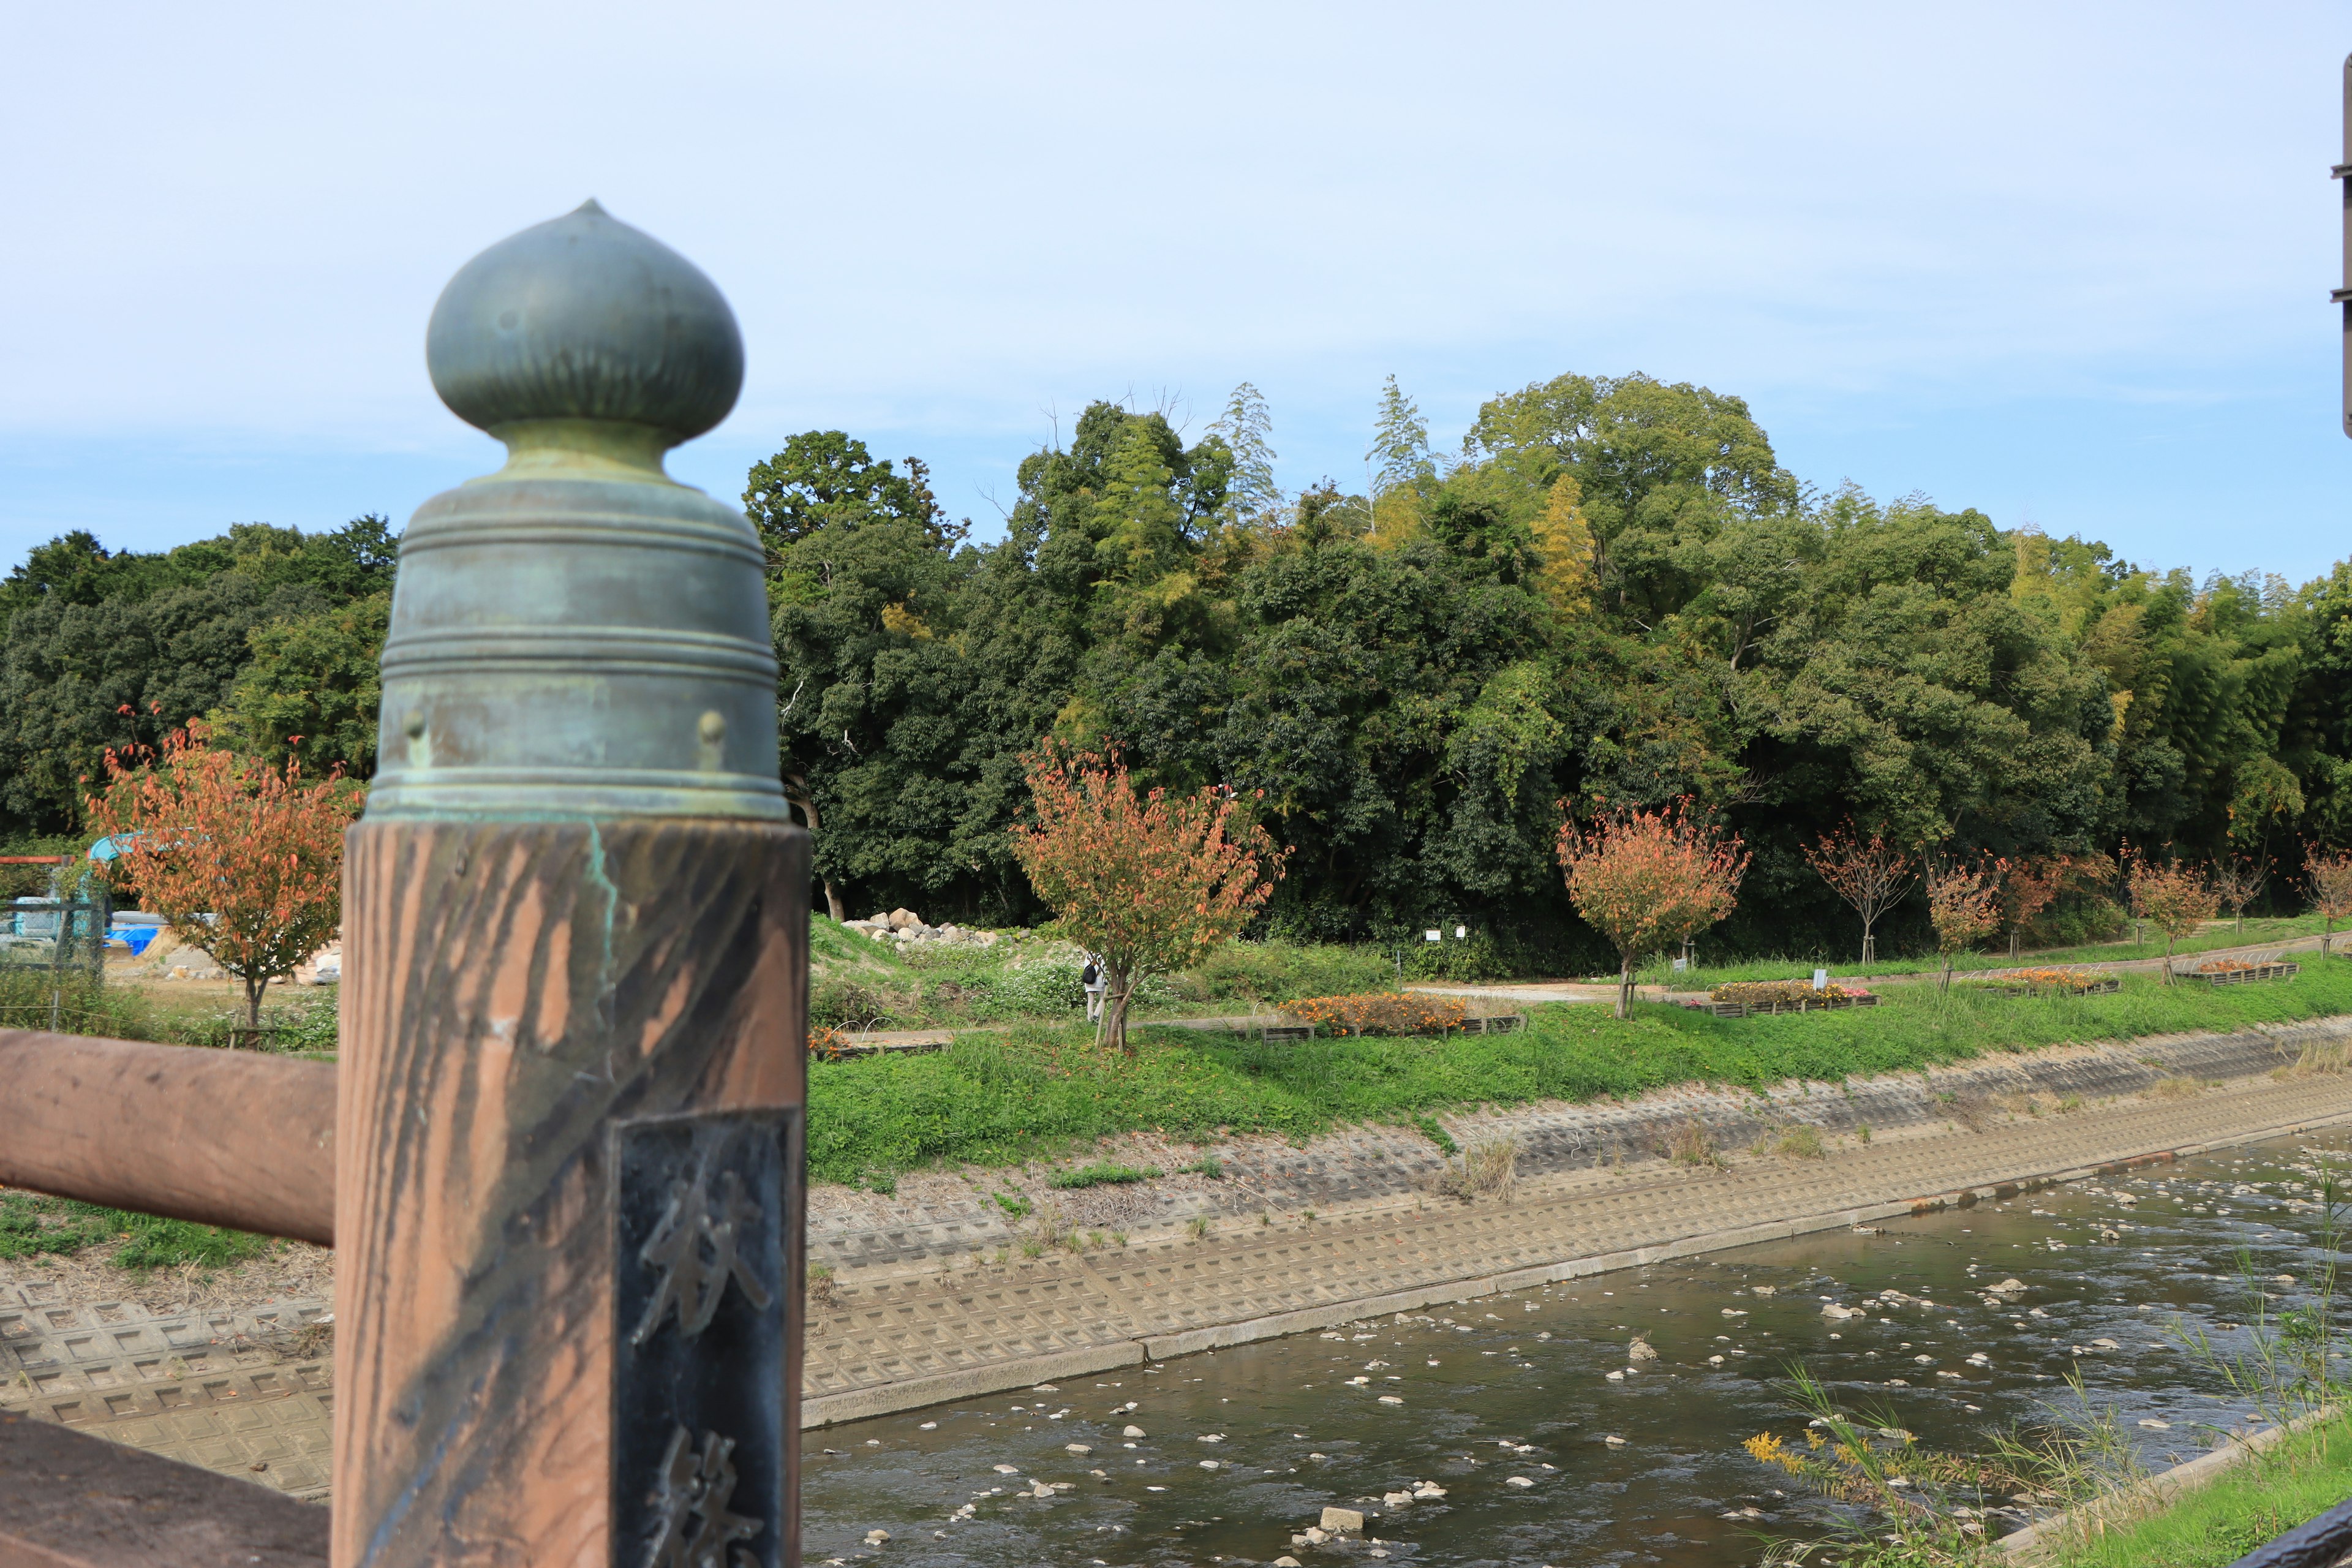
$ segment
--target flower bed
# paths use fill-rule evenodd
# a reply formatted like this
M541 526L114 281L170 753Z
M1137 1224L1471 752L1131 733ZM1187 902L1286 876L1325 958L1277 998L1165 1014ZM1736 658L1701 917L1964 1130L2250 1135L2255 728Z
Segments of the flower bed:
M2120 977L2110 973L2056 968L2042 968L2011 972L1973 987L1984 994L2003 996L2059 994L2077 996L2118 992L2121 987Z
M1465 1028L1467 1007L1462 999L1412 994L1374 993L1302 999L1283 1005L1285 1015L1327 1029L1335 1035L1444 1033Z
M2276 961L2250 962L2237 959L2222 959L2203 963L2190 973L2191 976L2212 985L2256 983L2291 978L2300 972L2300 964Z
M1874 1006L1880 999L1865 988L1831 984L1817 990L1807 981L1732 983L1716 987L1705 999L1685 1000L1679 1005L1725 1018Z

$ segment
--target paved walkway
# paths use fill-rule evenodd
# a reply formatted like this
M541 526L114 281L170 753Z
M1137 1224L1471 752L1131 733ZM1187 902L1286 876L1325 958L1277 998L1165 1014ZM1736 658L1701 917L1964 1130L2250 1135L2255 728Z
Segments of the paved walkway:
M1616 984L1561 980L1458 985L1423 982L1406 985L1408 991L1520 1003L1561 1002L1614 1002ZM1955 979L1988 980L2033 968L2154 973L2163 970L2164 958L2037 963L2033 952L2025 952L2012 967L1956 970ZM2247 958L2293 952L2316 952L2324 938L2315 934L2184 953L2173 960L2177 974L2202 963L2223 958ZM1939 973L1931 970L1878 974L1852 974L1832 971L1837 984L1878 986L1934 983ZM1704 992L1643 984L1635 987L1636 998L1652 1002L1702 995ZM2352 932L2336 933L2352 952Z

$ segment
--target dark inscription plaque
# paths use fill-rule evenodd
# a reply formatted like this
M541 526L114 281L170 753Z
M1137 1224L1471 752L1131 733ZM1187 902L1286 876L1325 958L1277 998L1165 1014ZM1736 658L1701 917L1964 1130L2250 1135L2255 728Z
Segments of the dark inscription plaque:
M799 1300L798 1282L788 1277L787 1226L801 1163L801 1110L794 1109L644 1120L614 1126L614 1396L612 1556L613 1568L782 1568L788 1432L782 1401L790 1320Z

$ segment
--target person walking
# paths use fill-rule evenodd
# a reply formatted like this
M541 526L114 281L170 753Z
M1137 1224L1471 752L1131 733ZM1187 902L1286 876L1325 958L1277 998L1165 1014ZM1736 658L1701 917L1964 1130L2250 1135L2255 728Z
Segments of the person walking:
M1103 1005L1105 984L1100 962L1096 955L1088 953L1082 975L1082 982L1087 1002L1087 1018L1091 1023L1099 1021Z

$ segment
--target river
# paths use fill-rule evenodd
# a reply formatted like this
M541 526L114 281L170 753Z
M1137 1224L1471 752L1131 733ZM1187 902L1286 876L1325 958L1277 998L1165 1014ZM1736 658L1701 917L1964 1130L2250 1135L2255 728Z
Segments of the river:
M1443 1308L805 1434L805 1560L1009 1568L1087 1563L1139 1568L1377 1559L1422 1566L1661 1564L1695 1568L1755 1563L1767 1538L1818 1535L1829 1517L1818 1498L1787 1494L1738 1445L1757 1431L1800 1432L1780 1380L1801 1360L1849 1407L1885 1408L1926 1444L1971 1447L1985 1427L2043 1419L2078 1365L2097 1404L2116 1405L2153 1466L2201 1452L2210 1428L2248 1416L2173 1338L2175 1326L2206 1328L2222 1351L2244 1345L2247 1297L2237 1252L2291 1305L2317 1268L2315 1157L2342 1149L2336 1136L2252 1146L1854 1232L1826 1233ZM1366 1510L1365 1540L1341 1550L1291 1542L1329 1504ZM1379 1500L1419 1482L1444 1490L1398 1508ZM1981 1292L2012 1278L2026 1287L1996 1307ZM1856 1319L1824 1316L1828 1305L1864 1310ZM1636 1332L1657 1352L1633 1360Z

